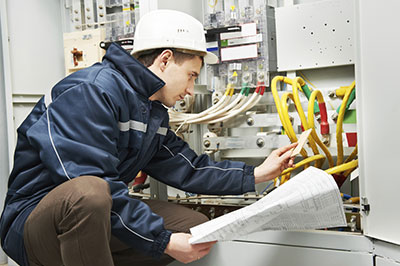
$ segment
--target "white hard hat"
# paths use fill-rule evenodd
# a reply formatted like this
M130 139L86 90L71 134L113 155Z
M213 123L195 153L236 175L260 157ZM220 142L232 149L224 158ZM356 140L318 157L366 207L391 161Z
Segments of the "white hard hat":
M141 18L136 26L134 38L134 46L132 51L132 55L136 55L143 51L160 48L175 48L198 52L204 55L204 62L210 64L214 64L218 62L218 57L212 53L206 51L206 44L203 26L200 22L191 16L182 12L171 10L161 9L147 13Z

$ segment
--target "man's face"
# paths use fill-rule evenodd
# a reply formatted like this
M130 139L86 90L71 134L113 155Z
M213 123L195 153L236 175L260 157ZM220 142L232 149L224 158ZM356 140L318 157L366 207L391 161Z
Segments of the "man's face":
M157 73L156 74L167 84L149 99L153 100L157 100L161 102L166 106L171 107L175 105L176 101L182 100L186 94L194 95L194 85L195 81L199 74L202 64L202 60L199 56L195 56L195 57L191 59L187 59L179 64L177 64L172 58L164 63L165 68Z

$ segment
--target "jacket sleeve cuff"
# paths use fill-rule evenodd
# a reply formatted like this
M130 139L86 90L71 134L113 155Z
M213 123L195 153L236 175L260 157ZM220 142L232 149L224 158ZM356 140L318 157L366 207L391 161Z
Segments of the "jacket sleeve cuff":
M171 234L172 234L171 231L165 230L163 230L155 240L154 240L152 248L152 252L151 256L155 258L156 259L158 259L163 255L166 248L170 240Z
M243 193L256 191L255 190L255 185L254 166L246 165L245 164L243 178L242 191Z

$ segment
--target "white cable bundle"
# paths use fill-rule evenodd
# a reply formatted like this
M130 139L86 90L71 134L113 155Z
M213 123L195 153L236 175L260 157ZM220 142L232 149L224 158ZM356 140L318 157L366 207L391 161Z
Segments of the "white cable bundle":
M227 92L231 89L229 88L228 87L227 91L219 101L214 105L198 114L191 114L181 113L176 111L172 109L169 109L170 119L170 123L180 123L193 119L199 118L205 116L210 113L214 111L216 111L225 107L229 102L232 96L229 96Z
M262 97L262 95L257 93L253 93L253 94L249 100L239 108L237 109L232 110L229 112L225 113L225 115L219 118L209 121L207 122L211 124L225 121L233 117L242 112L244 112L250 109L256 105L260 100Z
M227 112L237 106L240 101L243 97L243 94L240 94L236 96L236 97L232 102L220 109L212 113L208 113L208 114L202 117L195 119L191 119L186 122L189 123L195 124L193 123L207 122L207 121Z
M231 84L229 84L227 89L220 101L216 104L200 113L196 114L191 114L181 113L171 109L169 111L170 119L170 123L175 123L177 124L182 123L178 129L179 130L183 124L210 123L216 123L220 122L225 121L235 116L240 113L248 110L255 106L260 100L264 92L264 87L258 87L251 97L244 95L243 91L235 97L231 96L233 92L233 88Z

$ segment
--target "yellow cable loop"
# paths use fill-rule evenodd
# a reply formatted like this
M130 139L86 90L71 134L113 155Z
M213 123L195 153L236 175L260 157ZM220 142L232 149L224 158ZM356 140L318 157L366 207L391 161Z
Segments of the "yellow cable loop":
M292 143L296 142L297 140L297 138L291 123L288 111L289 106L288 105L288 98L289 98L294 102L293 94L289 92L284 92L286 93L283 93L281 102L282 104L282 115L285 120L285 123L291 126L288 127L289 130L285 132L289 137ZM303 157L306 158L308 157L307 153L305 149L302 149L300 152ZM306 168L310 165L306 165L305 168Z
M229 96L230 93L233 88L233 86L230 82L227 86L227 87L224 94L225 96Z
M298 72L303 79L307 82L315 89L316 89L316 86L308 79L307 78L305 75L306 74L304 74L300 71ZM300 85L303 86L304 86L304 84Z
M308 105L308 124L311 129L312 127L312 131L311 134L314 139L316 142L321 148L325 154L327 158L329 164L329 168L334 166L334 162L331 154L326 146L319 138L315 130L314 125L314 105L315 99L316 97L319 104L324 103L324 101L322 93L318 90L315 90L311 93Z
M338 173L351 169L356 168L358 165L358 159L356 159L356 160L333 167L326 170L324 171L329 174L334 174Z
M337 97L342 97L346 94L345 93L349 86L343 86L341 87L337 88L339 89L335 89L336 98Z
M288 173L287 174L282 176L281 180L281 184L283 184L289 180L290 178L291 173L290 172Z
M277 110L278 114L285 132L287 131L287 126L285 120L283 119L281 107L280 100L277 90L276 86L278 81L283 81L288 78L281 76L278 76L274 77L271 83L271 90L274 100ZM297 139L296 140L297 142Z
M314 161L321 160L325 159L325 156L321 154L316 155L312 156L311 156L295 164L295 167L291 168L288 168L284 170L281 174L282 176L285 175L290 172Z
M344 163L348 163L349 162L357 156L358 152L358 144L357 144L354 149L353 151L347 158L344 162ZM351 174L351 172L355 170L356 168L356 167L352 169L347 170L342 174L346 177Z
M344 172L343 175L347 178L357 167L350 169Z
M208 0L208 6L212 8L213 8L217 5L218 1L219 0L215 0L214 3L215 4L210 4L210 0Z
M281 99L281 107L283 119L284 119L287 126L287 129L285 133L287 134L291 141L293 143L297 141L297 138L291 122L290 119L290 117L288 111L288 98L292 99L293 102L293 94L290 92L284 92Z
M309 128L307 120L301 104L298 92L298 84L305 84L304 80L300 77L296 77L292 82L292 85L294 100L295 105L300 118L301 122L303 126L304 130L306 130ZM309 143L312 150L315 155L319 154L319 151L313 138L309 138ZM314 113L313 116L314 118Z
M229 94L229 96L231 96L232 97L234 93L234 88L232 85L231 90Z
M291 142L293 143L297 142L297 138L293 131L293 129L289 118L288 123L284 117L282 109L281 100L280 100L276 86L278 81L280 82L281 81L288 84L292 84L292 80L286 77L282 76L277 76L275 77L274 77L271 83L271 91L273 96L277 111L283 127L285 134L287 134ZM302 148L301 155L305 158L308 156L306 151ZM290 129L291 127L292 131L290 131L289 127Z
M344 116L347 103L350 95L352 91L355 87L355 81L353 81L353 82L349 87L346 92L342 102L341 105L338 116L337 120L336 131L337 151L337 161L336 165L339 166L343 161L343 155L344 157L343 150L343 146L342 133Z
M350 161L355 158L358 153L358 144L357 144L354 149L353 151L344 162L345 163L349 162Z

